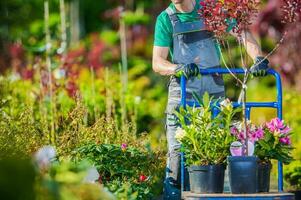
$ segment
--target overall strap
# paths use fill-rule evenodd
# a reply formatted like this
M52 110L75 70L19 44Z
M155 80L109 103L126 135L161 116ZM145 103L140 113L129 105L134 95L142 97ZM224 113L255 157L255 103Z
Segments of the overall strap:
M185 33L194 32L200 31L205 29L205 26L202 20L201 19L197 21L193 22L186 22L182 23L178 17L175 11L170 7L169 6L166 10L167 13L171 22L173 29L173 34L174 36Z
M180 22L180 21L175 11L170 7L169 6L166 10L166 14L167 13L174 29L175 25L176 27L176 24Z

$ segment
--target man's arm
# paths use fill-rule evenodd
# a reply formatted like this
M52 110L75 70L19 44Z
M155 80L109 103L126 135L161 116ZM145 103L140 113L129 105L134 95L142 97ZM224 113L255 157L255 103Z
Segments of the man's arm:
M172 64L171 62L167 60L169 51L169 48L167 47L154 46L153 48L153 52L152 67L155 72L160 74L163 75L171 75L175 74L175 70L177 66L176 64Z
M259 45L252 34L248 31L246 30L241 33L241 38L244 45L249 56L255 61L257 57L262 57L262 53L261 49ZM240 39L240 38L237 34L232 31L229 33L238 39Z
M269 65L268 67L269 62L263 55L260 47L257 42L253 36L250 32L245 30L245 31L242 32L241 37L241 38L249 56L253 59L254 63L254 64L250 69L251 74L256 77L259 76L263 76L267 75L267 71L269 67ZM229 32L236 37L238 39L240 39L238 35L233 33L233 31Z

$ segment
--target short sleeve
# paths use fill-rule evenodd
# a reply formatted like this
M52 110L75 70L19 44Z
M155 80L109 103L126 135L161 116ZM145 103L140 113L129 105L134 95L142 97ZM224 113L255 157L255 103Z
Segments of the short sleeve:
M172 26L168 16L166 12L164 10L157 18L155 27L154 40L154 46L169 47L173 46L172 45L173 38L172 37Z

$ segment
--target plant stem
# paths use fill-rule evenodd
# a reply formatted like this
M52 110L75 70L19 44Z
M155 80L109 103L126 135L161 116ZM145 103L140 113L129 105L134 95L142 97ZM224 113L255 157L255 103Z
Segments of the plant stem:
M127 43L126 32L126 28L125 23L122 17L122 13L119 21L120 25L120 31L119 29L120 39L121 52L122 62L122 67L123 79L122 79L124 86L125 90L127 87L128 77L127 73L128 69L127 56L127 46L126 41Z
M97 121L98 117L97 116L97 110L95 104L96 106L95 93L95 74L94 70L92 66L90 66L91 82L91 87L92 97L93 111L93 115L94 121Z
M225 61L225 59L220 48L221 47L218 48L222 59L222 61L227 70L229 71L230 75L242 85L243 85L243 82L233 73L232 72L230 68L228 66ZM218 43L220 44L219 40Z
M246 109L246 86L244 85L242 89L243 97L242 106L243 120L244 130L244 134L245 142L244 140L245 145L242 147L246 149L243 151L245 156L248 156L248 141L247 126Z
M50 143L53 145L55 145L55 139L56 141L55 134L54 114L53 95L52 70L51 66L52 66L50 54L51 52L51 41L49 25L49 4L48 0L46 0L44 3L44 16L45 26L46 46L46 65L48 70L48 74L50 102L50 122L51 126L50 137Z
M126 115L127 111L126 110L126 100L125 95L126 91L125 89L124 82L121 80L124 80L124 74L122 72L121 63L119 66L120 72L121 86L120 93L120 97L121 113L121 127L124 132L126 128L126 125L127 119Z
M112 117L112 101L113 103L112 97L113 97L109 82L110 72L108 68L106 66L105 68L105 80L104 78L105 83L106 99L105 103L106 107L106 117L107 123Z
M64 0L60 0L60 10L61 26L61 47L60 47L63 57L62 55L62 60L65 61L67 45L67 40L66 23L66 17L65 4Z
M121 55L122 59L122 63L120 67L121 81L121 99L122 119L122 125L123 129L125 128L125 124L127 120L126 117L127 110L126 109L125 95L127 90L128 78L128 72L127 53L127 46L126 41L127 43L126 32L126 26L123 17L123 11L120 16L119 22L120 26L119 34L120 34Z

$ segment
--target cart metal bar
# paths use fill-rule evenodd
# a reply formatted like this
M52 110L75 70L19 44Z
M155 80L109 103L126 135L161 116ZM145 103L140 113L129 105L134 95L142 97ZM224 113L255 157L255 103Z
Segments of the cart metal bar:
M274 76L276 80L277 96L277 101L275 102L248 102L246 103L247 113L247 118L250 119L251 109L253 107L266 107L273 108L277 109L277 115L279 119L282 119L282 87L281 78L279 73L272 69L269 69L267 72L268 75L272 75ZM199 107L200 106L197 102L193 101L186 101L186 79L182 74L181 79L181 104L179 104L185 108L186 108L186 105ZM202 75L221 74L230 74L229 70L225 68L214 68L210 69L201 69L200 72ZM279 192L283 192L283 167L282 162L278 162L278 190ZM182 151L181 154L181 191L183 192L184 191L185 177L184 153ZM245 70L241 68L235 68L230 70L234 74L245 74ZM233 105L234 107L238 107L242 106L242 104L234 101ZM218 109L213 108L213 116L215 116L219 113Z
M256 107L263 107L278 108L278 103L276 102L247 102L246 105L247 108ZM201 106L197 103L199 102L191 101L186 101L186 105L195 107L199 107ZM241 107L242 105L242 103L234 102L232 103L234 107ZM219 106L219 103L218 103L215 105Z

